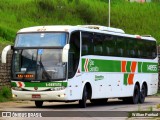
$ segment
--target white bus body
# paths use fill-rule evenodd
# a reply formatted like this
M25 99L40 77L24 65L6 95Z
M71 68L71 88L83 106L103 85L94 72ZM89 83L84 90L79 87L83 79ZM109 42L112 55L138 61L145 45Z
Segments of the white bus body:
M35 101L36 107L41 107L44 101L79 101L80 107L86 107L86 100L89 99L93 102L102 102L107 101L108 98L119 98L128 101L130 101L135 104L144 102L145 96L155 94L158 89L158 59L156 51L156 40L152 37L146 37L135 35L125 34L123 30L119 29L104 27L105 26L89 25L82 26L39 26L22 29L18 31L13 51L12 73L12 77L11 81L13 97L19 100L28 100ZM60 55L61 58L55 57L57 61L62 61L56 66L51 67L49 62L53 62L50 60L52 51L53 49L53 55ZM38 44L33 42L39 40L33 35L35 34L46 41L46 46L41 45L39 47ZM55 46L47 41L47 33L49 37L53 32L55 36L50 37L54 41L61 40L61 43L57 42ZM34 38L29 46L27 44L28 36L32 35ZM29 62L36 65L34 67L29 67ZM65 38L65 43L62 43ZM44 62L46 58L47 63ZM55 77L58 80L54 80ZM31 68L31 70L27 69Z

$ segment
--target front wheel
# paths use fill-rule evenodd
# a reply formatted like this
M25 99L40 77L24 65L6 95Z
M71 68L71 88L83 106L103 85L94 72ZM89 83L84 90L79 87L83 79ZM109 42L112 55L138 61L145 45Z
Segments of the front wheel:
M37 108L41 108L43 105L43 101L35 101L35 105Z
M82 98L82 100L79 100L79 106L82 108L86 108L87 95L88 94L86 88L86 86L84 86Z

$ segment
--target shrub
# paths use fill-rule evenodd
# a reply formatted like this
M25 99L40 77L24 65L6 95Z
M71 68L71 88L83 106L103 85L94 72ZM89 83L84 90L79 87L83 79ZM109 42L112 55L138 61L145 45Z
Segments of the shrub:
M35 1L38 6L38 7L40 10L49 12L54 11L54 7L53 2L52 0L35 0Z
M2 87L2 89L0 91L0 102L2 102L6 101L11 100L12 96L11 89L10 88L5 86L6 87Z

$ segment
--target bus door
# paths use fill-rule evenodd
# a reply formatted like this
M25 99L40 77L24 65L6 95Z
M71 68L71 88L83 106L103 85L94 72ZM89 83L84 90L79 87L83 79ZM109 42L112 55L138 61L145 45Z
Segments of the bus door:
M76 94L80 92L81 88L81 75L80 70L81 72L80 65L80 32L78 31L74 31L76 32L71 33L69 44L70 44L69 54L68 65L68 80L69 84L70 88L69 86L70 98L73 99L71 98L76 99L76 98L78 99L80 98L80 94Z

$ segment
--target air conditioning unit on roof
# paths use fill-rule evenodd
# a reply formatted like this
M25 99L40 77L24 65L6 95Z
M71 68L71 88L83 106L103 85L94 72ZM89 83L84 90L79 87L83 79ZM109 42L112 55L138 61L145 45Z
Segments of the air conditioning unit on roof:
M142 35L142 37L153 37L150 35Z
M97 25L82 25L79 27L82 27L87 28L100 30L105 31L119 33L126 33L121 29L115 28L103 26Z

